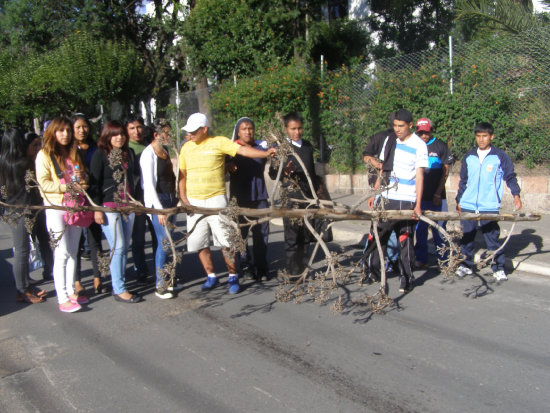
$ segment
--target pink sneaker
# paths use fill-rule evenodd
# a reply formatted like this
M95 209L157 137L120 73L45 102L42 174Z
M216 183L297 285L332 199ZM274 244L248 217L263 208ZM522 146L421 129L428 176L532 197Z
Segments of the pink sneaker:
M72 313L80 310L82 308L81 307L78 303L74 303L70 301L68 302L63 304L59 304L59 310L66 313ZM70 305L67 304L71 303L70 304Z
M71 303L83 305L81 304L87 304L89 303L89 299L85 296L78 296L76 299L71 297L69 297L69 300Z

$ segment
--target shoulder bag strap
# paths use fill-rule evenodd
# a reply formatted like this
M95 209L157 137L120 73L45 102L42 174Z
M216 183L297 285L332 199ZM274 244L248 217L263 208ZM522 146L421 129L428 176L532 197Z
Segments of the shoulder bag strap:
M63 173L58 163L53 154L49 154L56 172L57 177L60 179L63 177Z

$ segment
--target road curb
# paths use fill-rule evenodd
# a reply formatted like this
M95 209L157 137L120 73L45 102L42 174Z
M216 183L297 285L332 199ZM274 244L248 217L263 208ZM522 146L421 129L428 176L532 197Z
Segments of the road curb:
M520 271L543 276L550 277L550 265L546 265L543 263L532 263L526 262L520 259L516 259L506 258L506 269L513 271ZM365 234L362 232L354 232L334 226L332 227L333 233L333 238L335 242L342 241L357 244L361 243ZM283 222L282 218L275 218L270 221L275 225L282 226ZM482 256L482 252L477 252L474 257L474 263L480 263Z

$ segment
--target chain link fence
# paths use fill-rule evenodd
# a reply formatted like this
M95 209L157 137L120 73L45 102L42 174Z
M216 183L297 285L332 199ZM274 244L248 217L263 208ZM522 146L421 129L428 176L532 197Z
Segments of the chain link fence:
M550 117L550 26L518 35L496 36L483 40L451 47L443 47L390 58L322 74L319 78L319 128L321 137L320 148L331 148L330 162L327 155L322 161L329 161L332 168L341 171L354 172L363 168L361 153L370 136L387 126L388 114L402 107L409 109L416 118L427 117L432 120L437 136L447 142L458 159L475 144L473 130L477 122L486 121L493 123L495 130L495 145L506 150L515 161L524 161L529 166L550 160L550 147L549 143ZM163 113L179 132L182 142L181 129L190 114L205 109L199 105L199 94L213 91L197 90L178 94L174 88L163 92L157 102L164 102L162 108L158 107L151 113ZM214 121L227 117L228 113L219 114L214 111L210 114ZM259 118L265 115L259 106L253 115Z
M341 144L345 131L357 137L355 145L360 148L373 133L385 127L389 113L401 107L409 109L416 118L429 117L434 123L438 136L447 141L458 158L473 145L473 128L478 121L489 121L495 126L496 145L508 151L514 160L525 160L529 165L550 160L548 140L550 101L550 27L511 36L498 36L449 48L443 47L381 60L330 74L338 77L339 97L336 104L330 108L330 114L325 113L326 125L334 124L340 129L324 130L325 136L332 136L332 143L341 153L335 153L335 162L353 170L358 164L357 149L354 153Z

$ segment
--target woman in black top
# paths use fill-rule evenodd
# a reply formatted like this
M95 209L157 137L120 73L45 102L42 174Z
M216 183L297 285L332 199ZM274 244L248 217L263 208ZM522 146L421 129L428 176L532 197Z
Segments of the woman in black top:
M20 130L13 128L5 131L1 144L0 167L0 184L3 188L2 197L4 202L14 205L42 205L42 199L37 188L27 190L25 180L26 171L34 171L34 160L41 147L40 137L33 133L23 134ZM44 279L51 279L51 273L53 266L53 255L49 245L49 238L47 230L44 211L23 213L22 209L13 210L9 209L4 213L8 216L13 213L15 219L11 224L13 237L14 253L13 275L17 291L17 301L31 303L43 302L46 295L45 291L30 285L29 280L29 256L30 250L29 235L24 221L32 215L36 215L32 231L32 236L38 239L42 258L44 265Z
M102 283L101 278L101 274L98 267L98 253L102 252L101 242L102 238L102 232L101 228L97 223L93 222L89 227L83 230L80 240L80 245L76 261L75 270L75 292L78 294L83 294L85 290L81 283L81 262L86 242L89 247L89 257L92 262L93 275L94 279L93 282L94 290L96 294L107 292L109 290ZM71 119L73 123L73 134L82 157L88 169L90 169L93 155L97 149L97 145L90 135L90 125L86 117L82 114L75 114Z
M109 121L104 127L98 142L98 149L92 157L90 172L90 195L95 203L107 207L118 207L128 205L134 186L133 180L134 174L139 172L134 153L128 146L128 139L125 129L119 121ZM125 286L125 272L128 248L132 232L135 214L131 213L122 218L121 213L95 211L94 216L95 222L100 225L112 251L112 257L110 265L113 293L115 300L128 303L135 303L141 301L141 297L128 292Z

